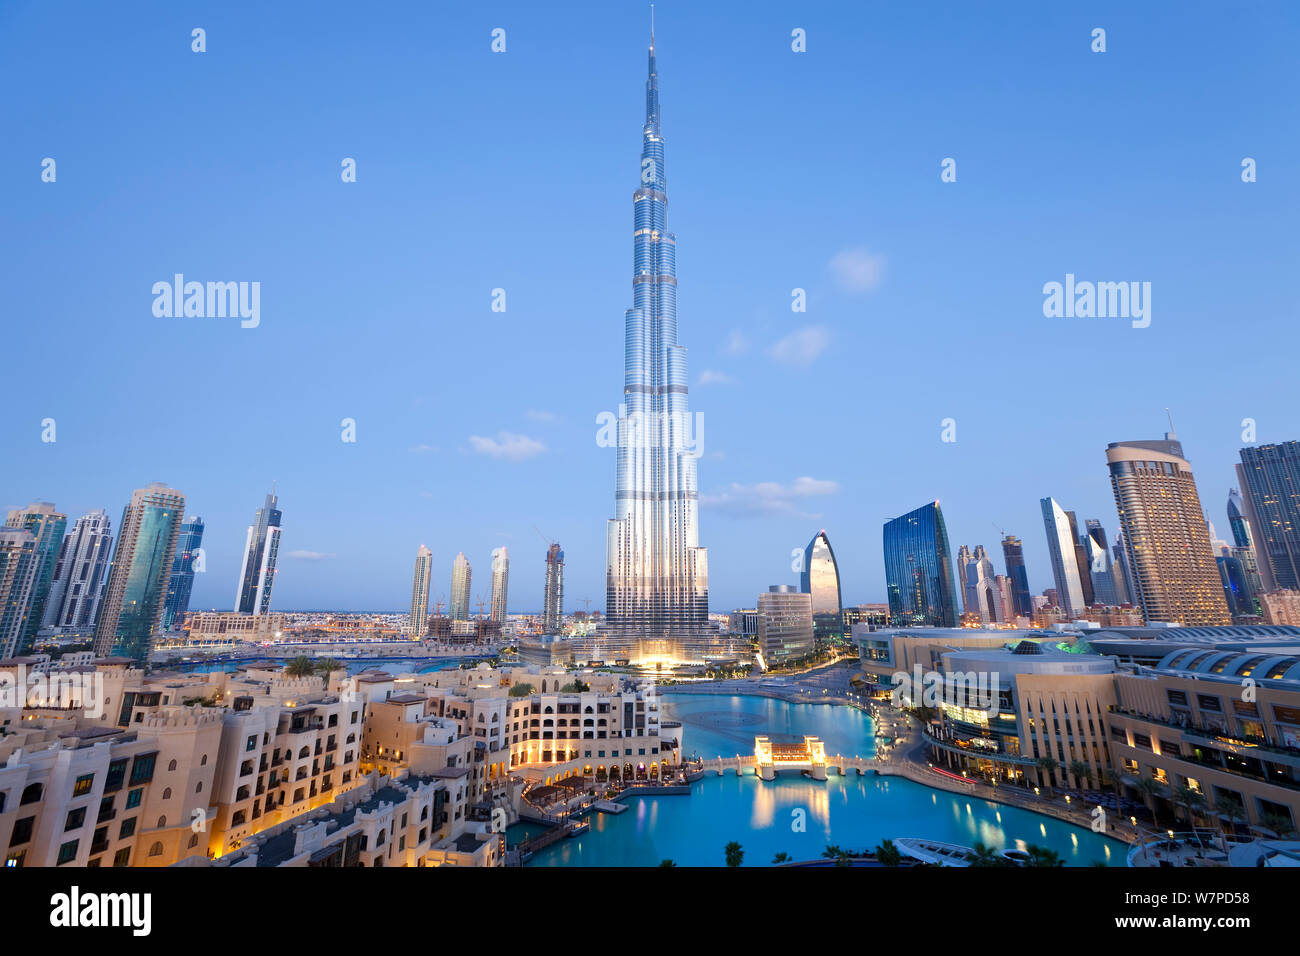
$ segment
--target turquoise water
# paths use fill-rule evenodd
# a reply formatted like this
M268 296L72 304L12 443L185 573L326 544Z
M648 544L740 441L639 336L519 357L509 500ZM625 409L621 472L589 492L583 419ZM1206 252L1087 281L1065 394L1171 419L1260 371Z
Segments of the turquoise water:
M691 796L626 797L630 809L621 815L593 814L591 831L538 852L529 866L654 866L667 857L680 865L724 865L724 846L733 839L745 848L745 865L768 865L778 851L798 860L818 858L829 842L854 850L872 849L883 839L910 836L966 845L979 841L998 849L1036 844L1057 851L1068 865L1085 866L1095 861L1123 867L1125 845L1039 814L926 787L901 778L832 775L824 783L788 773L771 782L732 773L719 777L710 773L694 785ZM770 699L715 695L680 695L665 698L663 716L684 722L687 754L695 751L705 757L751 752L754 734L814 734L825 739L828 752L869 753L871 719L848 707L790 704ZM737 747L747 737L749 747Z

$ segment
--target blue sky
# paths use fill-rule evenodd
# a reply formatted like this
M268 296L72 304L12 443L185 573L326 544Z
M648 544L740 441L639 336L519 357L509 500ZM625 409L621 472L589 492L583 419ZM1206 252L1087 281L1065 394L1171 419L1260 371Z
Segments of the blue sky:
M612 509L613 455L596 444L596 414L616 408L621 388L622 316L631 301L631 195L637 183L648 14L646 4L55 4L11 1L0 6L0 206L5 320L0 507L50 499L71 515L104 506L116 522L132 488L160 479L182 490L207 523L207 571L195 582L193 607L230 607L246 526L275 478L285 523L277 607L402 608L419 544L435 552L435 599L449 590L451 560L463 549L486 599L491 549L511 549L513 611L540 608L546 535L566 549L566 609L603 606L604 525ZM1288 4L1036 4L668 3L657 4L659 68L678 268L680 339L691 351L693 409L704 414L702 542L710 548L712 608L748 607L769 584L793 581L789 553L825 527L840 561L845 602L882 601L881 523L939 497L954 545L985 543L1002 572L999 528L1023 537L1033 590L1051 586L1038 499L1048 494L1115 533L1117 521L1103 457L1107 441L1161 437L1168 405L1220 535L1244 418L1256 419L1259 441L1295 439L1296 256L1300 9ZM1042 286L1069 273L1088 280L1152 282L1152 321L1044 318ZM178 271L195 280L261 282L261 321L154 317L151 286ZM340 182L342 158L356 158L357 183ZM1107 52L1090 52L1092 28L1107 29ZM1258 182L1241 182L1242 158L1258 161ZM206 29L207 53L191 52L191 28ZM57 182L41 183L42 158L57 160ZM939 181L944 157L957 160L957 182ZM340 441L341 419L356 419L357 442ZM807 312L791 312L791 289L806 289ZM793 28L807 30L807 53L791 52ZM490 311L492 289L506 289L507 312ZM940 441L942 419L956 419L957 442ZM45 417L57 420L57 442L40 441ZM490 52L495 27L506 29L506 53Z

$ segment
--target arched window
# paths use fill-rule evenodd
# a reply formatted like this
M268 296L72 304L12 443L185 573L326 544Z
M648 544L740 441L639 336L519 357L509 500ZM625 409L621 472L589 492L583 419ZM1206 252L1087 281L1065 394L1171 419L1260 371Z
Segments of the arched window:
M148 855L151 857L160 856L163 854L163 844L160 842L155 842L151 847Z
M188 844L188 848L195 848L198 843L198 833L192 834Z
M202 791L203 785L202 781L198 781L197 785L196 783L195 793L201 793Z
M172 772L176 771L177 767L177 761L173 758L169 763L168 767L168 771Z
M20 799L20 805L24 805L40 801L43 794L43 785L39 783L33 783L25 788Z
M162 799L169 799L172 795L172 791L170 787L168 787L163 790L162 795Z
M208 761L208 756L205 754L201 756L200 766L206 766Z
M160 816L157 824L157 828L161 829L166 827L166 816Z
M386 831L380 828L376 841L376 847L384 846L386 839Z
M306 758L310 756L310 747L305 746L300 749L298 754L298 758L301 759Z

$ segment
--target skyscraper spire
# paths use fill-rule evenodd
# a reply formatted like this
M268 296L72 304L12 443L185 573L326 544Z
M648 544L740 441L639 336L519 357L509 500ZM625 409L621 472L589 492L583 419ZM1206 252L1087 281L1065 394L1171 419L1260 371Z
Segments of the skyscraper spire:
M651 33L648 57L648 76L646 86L646 132L648 136L651 132L658 135L661 121L657 85L657 71L655 53L654 18L652 4L651 9Z

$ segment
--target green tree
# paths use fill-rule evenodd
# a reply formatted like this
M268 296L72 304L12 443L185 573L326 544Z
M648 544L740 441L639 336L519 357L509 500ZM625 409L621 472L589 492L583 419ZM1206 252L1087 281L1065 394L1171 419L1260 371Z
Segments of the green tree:
M535 691L532 684L526 682L522 682L512 686L509 691L509 697L524 697L532 695Z
M744 851L741 844L735 841L731 841L726 846L724 851L725 853L726 865L733 868L741 866L744 855Z
M318 659L315 663L315 669L320 676L327 679L332 672L336 670L342 669L346 666L335 658L329 657Z
M671 859L663 859L658 866L661 868L674 868L678 865Z
M300 678L312 676L315 670L315 664L313 660L306 656L297 656L289 661L285 666L284 673L288 676L294 678Z
M1059 762L1050 756L1046 756L1036 759L1035 764L1039 771L1042 784L1049 792L1052 792L1052 775L1060 766Z
M779 852L774 855L772 862L774 866L780 864L791 861L788 853L784 852Z
M1028 859L1025 865L1029 867L1064 867L1064 862L1056 852L1047 848L1029 844L1026 849Z
M1151 777L1143 777L1138 779L1134 786L1143 797L1146 804L1152 813L1154 822L1159 826L1159 800L1165 795L1166 787L1162 782Z
M892 840L886 839L881 842L875 849L875 856L878 862L887 867L896 867L901 865L902 859L901 851L899 851Z
M1076 759L1071 761L1069 765L1069 773L1076 780L1081 781L1082 786L1086 788L1093 775L1092 768L1084 761Z

